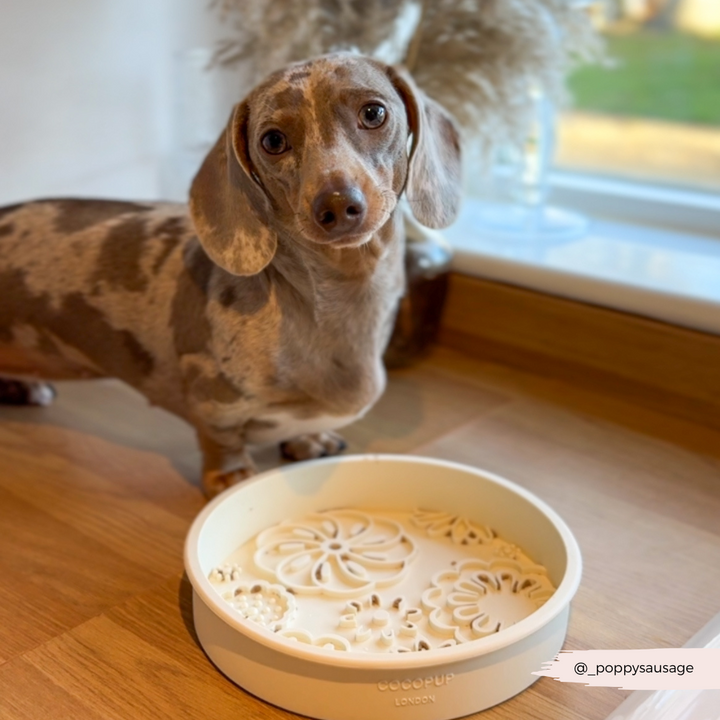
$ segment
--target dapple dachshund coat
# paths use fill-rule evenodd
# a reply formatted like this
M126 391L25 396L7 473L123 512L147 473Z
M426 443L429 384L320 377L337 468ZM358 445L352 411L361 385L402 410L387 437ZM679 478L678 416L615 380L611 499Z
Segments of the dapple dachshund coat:
M114 376L133 386L152 402L184 418L195 427L204 455L203 487L209 496L255 472L247 445L285 441L284 452L296 460L340 451L343 441L331 431L361 417L384 391L385 375L381 360L404 284L402 214L396 204L404 190L415 218L428 227L444 227L456 217L460 194L460 153L458 133L449 114L419 91L403 71L357 55L337 54L294 65L272 75L235 107L227 126L192 182L189 207L174 204L68 199L41 200L0 208L0 374L6 377L53 379Z

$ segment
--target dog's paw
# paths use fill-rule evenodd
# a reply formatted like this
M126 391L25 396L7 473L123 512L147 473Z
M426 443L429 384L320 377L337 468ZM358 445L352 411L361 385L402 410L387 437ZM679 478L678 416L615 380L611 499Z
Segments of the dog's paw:
M256 472L254 468L245 467L230 471L205 470L202 479L202 486L204 493L209 500L213 498L228 488L255 475Z
M21 405L46 406L51 404L56 396L56 392L53 386L48 383L37 381L29 381L0 378L0 404L23 406Z
M292 461L299 461L328 456L336 455L346 449L347 444L341 436L332 432L323 432L314 434L306 434L280 444L281 453L283 458Z

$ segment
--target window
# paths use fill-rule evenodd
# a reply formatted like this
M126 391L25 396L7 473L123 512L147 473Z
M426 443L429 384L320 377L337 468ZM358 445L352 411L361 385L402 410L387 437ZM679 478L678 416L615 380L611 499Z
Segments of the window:
M611 67L583 67L569 79L575 107L563 114L559 124L556 163L561 168L674 185L714 192L720 191L720 2L716 0L613 0L603 21Z

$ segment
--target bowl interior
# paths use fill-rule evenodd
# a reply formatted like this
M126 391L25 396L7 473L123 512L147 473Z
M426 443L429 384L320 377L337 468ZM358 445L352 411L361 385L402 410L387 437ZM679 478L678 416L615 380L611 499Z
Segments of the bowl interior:
M567 567L567 551L565 539L557 526L558 518L552 510L523 489L495 476L456 465L401 457L361 456L279 468L224 495L205 518L197 542L197 556L201 572L206 576L240 545L266 528L288 518L298 518L310 512L343 507L364 509L409 510L420 508L449 512L492 527L503 539L518 545L536 562L545 566L554 585L559 587Z
M572 535L563 522L547 505L519 486L483 471L443 461L405 456L365 455L334 458L279 468L226 492L205 508L192 527L186 547L186 564L191 583L217 614L227 619L231 611L209 583L208 574L241 545L268 527L288 518L298 518L316 511L346 507L361 509L412 511L417 508L449 512L490 527L503 539L519 546L535 562L544 566L558 591L534 616L542 613L548 621L568 604L579 582L580 570L579 551Z

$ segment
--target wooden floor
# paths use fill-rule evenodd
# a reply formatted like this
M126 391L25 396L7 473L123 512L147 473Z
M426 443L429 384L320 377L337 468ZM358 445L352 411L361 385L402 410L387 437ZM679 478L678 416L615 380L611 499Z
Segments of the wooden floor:
M48 410L0 408L0 716L3 720L192 719L284 718L293 716L251 697L217 672L197 645L192 628L189 586L182 573L182 546L189 523L204 503L198 485L198 452L189 429L113 381L61 384L59 401ZM370 415L347 432L352 451L412 452L474 464L518 482L545 499L565 518L580 542L585 564L583 581L573 604L567 649L678 647L720 609L720 432L621 401L598 387L596 393L473 360L442 348L417 367L393 374L387 393ZM625 692L565 684L543 678L521 695L482 714L483 719L600 720L622 701ZM266 465L277 461L271 452L262 459Z

